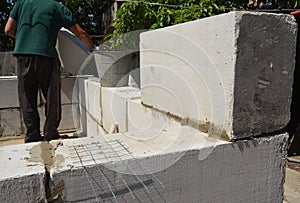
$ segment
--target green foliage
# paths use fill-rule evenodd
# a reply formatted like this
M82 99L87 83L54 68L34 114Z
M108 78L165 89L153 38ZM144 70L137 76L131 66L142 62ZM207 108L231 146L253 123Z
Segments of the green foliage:
M278 5L277 6L281 8L299 8L299 3L300 1L298 0L278 0L277 3Z
M97 34L101 33L102 29L101 24L102 20L101 18L102 14L102 10L101 6L103 5L104 0L66 0L65 4L72 12L76 18L78 23L90 34Z
M107 38L120 35L120 34L141 29L155 29L186 22L223 13L226 12L237 9L251 9L248 6L249 0L236 0L232 1L228 0L143 0L135 1L125 2L117 12L117 18L113 24L115 29L113 35L106 36ZM284 8L300 8L300 0L277 0L276 9L277 7ZM257 7L252 7L252 9L257 9L258 5L262 1L258 1Z
M113 24L115 29L113 33L106 36L107 42L108 46L104 49L116 50L135 49L132 42L138 41L138 34L135 38L132 34L123 34L138 30L142 30L155 29L190 21L226 12L225 8L232 5L229 1L215 0L158 0L138 1L134 1L125 2L117 12L117 17Z
M155 29L176 24L198 19L214 15L225 12L225 7L229 5L229 2L224 1L220 0L202 0L198 1L192 0L150 0L141 2L133 1L125 2L117 12L117 18L114 22L115 31L114 31L113 35L116 36L120 34L135 30L144 29Z

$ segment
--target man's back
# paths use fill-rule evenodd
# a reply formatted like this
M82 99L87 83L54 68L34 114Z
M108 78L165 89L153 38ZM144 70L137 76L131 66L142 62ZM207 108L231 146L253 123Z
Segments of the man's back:
M14 53L17 57L18 91L20 107L26 128L25 142L48 141L60 138L59 133L57 129L61 120L60 69L60 64L55 47L58 30L62 27L67 28L83 41L92 50L94 46L90 37L75 21L70 11L63 5L58 3L53 0L18 0L10 14L4 30L6 34L16 39L16 43ZM45 106L45 114L46 118L43 131L44 137L41 136L40 127L40 120L37 105L37 98L39 89L40 89L46 101Z
M14 54L30 54L41 55L51 57L57 57L57 53L55 47L57 37L57 33L60 28L64 27L68 28L76 24L76 22L71 13L65 6L52 0L18 0L13 10L10 15L18 24L17 31L16 44Z

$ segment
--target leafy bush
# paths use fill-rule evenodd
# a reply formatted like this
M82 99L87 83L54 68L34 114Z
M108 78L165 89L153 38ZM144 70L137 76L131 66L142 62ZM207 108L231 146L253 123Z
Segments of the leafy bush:
M257 9L260 2L257 2L256 6L249 5L250 0L237 0L233 1L223 0L144 0L136 1L132 0L132 1L125 2L117 12L117 18L114 22L113 25L115 29L113 33L105 37L107 38L131 31L143 29L155 29L190 21L227 12L238 9ZM300 7L299 0L277 0L277 4L273 4L273 8L296 8ZM263 0L264 4L267 0ZM253 0L254 3L257 0Z

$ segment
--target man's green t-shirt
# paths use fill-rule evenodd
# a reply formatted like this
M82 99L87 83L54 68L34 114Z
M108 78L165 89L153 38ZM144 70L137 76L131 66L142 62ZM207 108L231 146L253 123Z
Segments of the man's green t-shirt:
M30 54L46 56L51 57L59 57L55 48L58 32L62 27L69 28L76 24L75 19L69 9L63 5L53 0L18 0L10 14L10 17L14 19L17 23L16 43L15 45L14 54Z

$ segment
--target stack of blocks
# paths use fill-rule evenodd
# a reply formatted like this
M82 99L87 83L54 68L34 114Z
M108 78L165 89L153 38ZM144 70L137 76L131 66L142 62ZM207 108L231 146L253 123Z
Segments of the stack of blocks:
M46 197L59 201L67 202L102 201L106 198L116 202L282 202L287 142L287 134L275 134L289 122L296 45L297 25L290 15L240 12L231 12L220 15L143 33L140 37L140 58L141 88L127 87L102 87L99 78L78 79L79 101L82 128L85 138L52 142L51 160L46 169L50 175L46 189L49 193ZM144 180L147 187L135 184L138 179ZM1 187L1 195L8 191ZM6 160L0 163L13 164ZM120 133L107 134L116 131Z
M192 162L196 161L214 163L219 156L241 170L239 174L246 179L251 179L256 186L240 188L236 199L232 200L230 195L224 195L222 201L244 201L246 197L250 201L270 201L280 202L283 198L283 184L287 138L287 134L275 134L284 128L289 120L295 58L297 25L291 16L279 14L253 13L242 12L232 12L230 13L142 33L140 39L140 60L141 90L131 87L101 87L100 82L86 81L87 95L87 117L108 132L116 125L120 134L106 135L123 141L147 167L158 167L162 161L155 160L157 156L167 159L169 153L187 152L195 150L200 154L204 154L200 160L188 160ZM218 197L213 197L213 191L225 194L225 189L216 190L215 188L226 182L227 187L226 191L230 194L236 193L234 188L239 188L239 177L233 174L232 168L225 165L216 165L206 171L194 167L194 177L190 179L190 184L198 184L199 188L205 189L204 183L212 191L206 191L212 196L194 188L181 193L181 197L194 199L211 200ZM177 143L176 139L188 140L194 136L201 136L211 140L203 143L214 143L212 148L202 143L194 149L192 143L183 146ZM169 136L175 136L175 140L171 141L172 148L139 151L138 145L157 146ZM188 186L169 177L164 177L163 169L156 171L169 184L172 191L176 181L176 189L183 191ZM270 175L267 182L261 182L262 174L250 178L248 167L257 172L263 170ZM97 127L88 127L87 137L93 136L96 141ZM258 184L267 184L271 180L276 187L264 189ZM213 170L221 170L220 184L216 182L213 176L218 176ZM168 168L166 173L175 169L176 163ZM143 161L144 156L151 160L149 165ZM68 189L60 194L67 199ZM260 168L260 161L270 166ZM239 159L248 159L247 163L241 164ZM190 129L189 133L181 132L186 128ZM185 154L181 159L191 159ZM242 138L244 144L238 144ZM272 166L273 161L279 164ZM177 202L173 198L167 200ZM205 132L197 134L193 129L199 132ZM272 22L276 20L276 27ZM271 194L277 195L270 198ZM224 139L228 141L219 142Z

